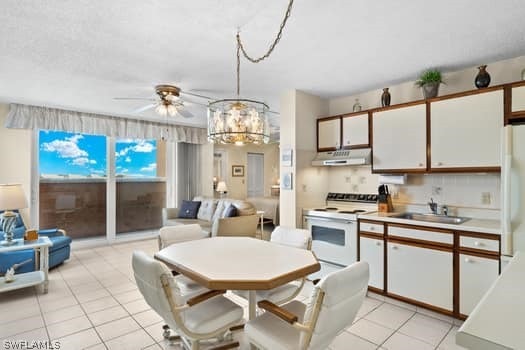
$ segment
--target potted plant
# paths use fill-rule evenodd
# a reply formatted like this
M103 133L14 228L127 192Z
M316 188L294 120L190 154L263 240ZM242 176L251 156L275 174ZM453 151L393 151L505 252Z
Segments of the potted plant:
M416 81L416 85L422 88L424 98L427 99L436 97L438 95L439 89L440 84L443 83L442 76L440 71L436 69L431 69L426 71L425 71L420 75L419 80Z

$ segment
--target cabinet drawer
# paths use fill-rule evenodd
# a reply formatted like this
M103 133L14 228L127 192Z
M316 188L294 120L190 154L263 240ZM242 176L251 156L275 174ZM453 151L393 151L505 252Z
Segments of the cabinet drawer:
M384 233L384 225L378 223L360 222L360 231L363 232L369 232L383 235Z
M369 286L379 289L384 290L384 242L379 239L373 239L364 237L360 237L360 261L366 261L369 265Z
M413 228L403 227L388 225L388 236L394 236L414 239L447 244L453 244L453 236L452 232L444 231L432 231Z
M460 248L468 248L495 252L499 252L499 240L494 240L482 238L465 236L460 236Z

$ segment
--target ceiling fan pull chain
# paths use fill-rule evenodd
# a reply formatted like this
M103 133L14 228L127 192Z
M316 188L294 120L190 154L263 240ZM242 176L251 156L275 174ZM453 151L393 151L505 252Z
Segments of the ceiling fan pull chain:
M291 14L291 11L294 0L290 0L288 6L286 13L282 22L281 23L278 33L275 39L271 45L266 53L262 56L258 58L253 58L249 56L244 47L241 41L239 31L237 34L238 51L242 51L244 57L253 63L257 63L269 57L272 52L281 39L283 30Z

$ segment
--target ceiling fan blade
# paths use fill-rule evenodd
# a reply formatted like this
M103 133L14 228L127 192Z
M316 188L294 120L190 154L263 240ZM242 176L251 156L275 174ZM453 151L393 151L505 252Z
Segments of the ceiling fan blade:
M152 104L147 105L139 108L131 112L133 114L137 114L153 108L156 107L157 104L156 103L152 103Z
M199 94L191 92L185 91L180 91L181 94L183 94L187 95L201 98L211 100L216 100L215 98Z
M114 97L113 100L125 100L123 101L129 100L134 101L132 100L145 101L155 101L157 100L153 98L149 98L133 97Z
M176 108L178 109L177 110L178 114L185 118L190 118L194 117L194 115L186 109L184 107L180 106Z
M208 107L208 103L197 102L193 100L190 100L186 98L179 98L179 101L185 105L197 105L205 107Z

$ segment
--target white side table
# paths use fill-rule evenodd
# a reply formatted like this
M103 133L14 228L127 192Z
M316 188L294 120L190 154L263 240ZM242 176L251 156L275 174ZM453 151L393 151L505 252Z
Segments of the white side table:
M257 212L256 210L256 214L259 215L260 219L260 225L261 235L261 239L263 239L264 231L264 215L265 211L258 210Z
M35 251L39 250L40 266L40 270L26 273L15 274L15 280L12 282L6 283L4 277L0 277L0 292L4 292L8 291L40 284L42 284L44 293L48 293L48 277L49 255L49 248L52 244L50 240L47 236L42 236L37 240L24 242L23 238L17 240L16 244L8 246L0 245L0 253L29 249L34 249Z

